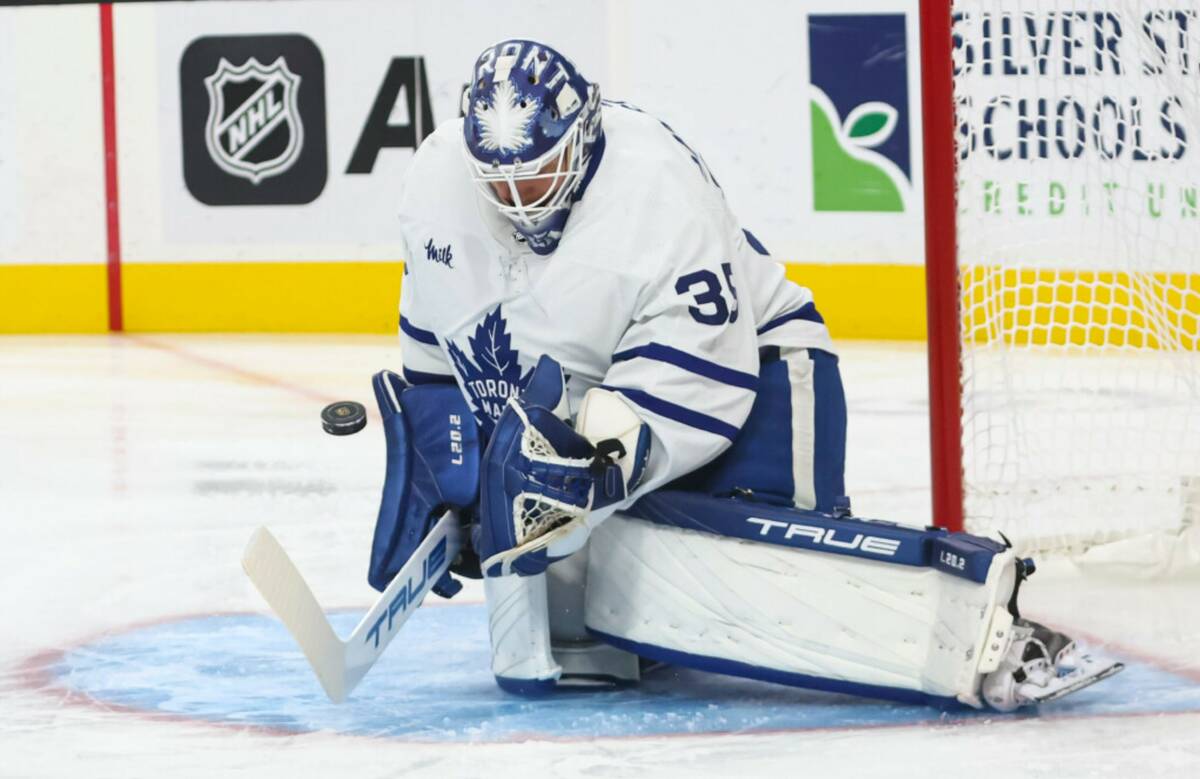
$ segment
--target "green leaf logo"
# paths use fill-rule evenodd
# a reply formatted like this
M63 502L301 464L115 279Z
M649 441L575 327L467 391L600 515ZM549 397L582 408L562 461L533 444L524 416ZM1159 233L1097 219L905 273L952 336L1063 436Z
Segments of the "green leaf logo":
M870 113L862 116L850 129L850 137L855 138L860 138L873 135L883 128L887 121L886 115L882 113Z
M846 118L842 125L842 139L846 144L863 148L874 148L885 142L892 135L898 120L898 111L893 107L883 102L871 101L855 107Z

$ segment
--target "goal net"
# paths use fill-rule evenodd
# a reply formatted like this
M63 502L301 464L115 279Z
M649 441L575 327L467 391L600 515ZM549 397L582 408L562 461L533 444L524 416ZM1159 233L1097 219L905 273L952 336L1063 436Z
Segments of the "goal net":
M1099 545L1139 537L1169 539L1200 520L1200 18L1200 6L1168 0L1105 3L1062 0L962 0L951 5L957 250L955 254L958 309L962 495L964 527L972 531L1001 530L1026 551L1085 552Z

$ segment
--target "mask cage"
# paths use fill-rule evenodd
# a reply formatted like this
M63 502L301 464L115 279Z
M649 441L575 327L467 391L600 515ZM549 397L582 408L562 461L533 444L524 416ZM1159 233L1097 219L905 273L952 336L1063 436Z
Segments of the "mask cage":
M480 161L473 156L464 144L463 150L472 178L484 198L504 216L527 231L534 232L555 212L569 208L572 196L585 171L586 163L583 147L583 133L586 117L580 116L554 147L538 158L506 165ZM521 182L559 179L558 186L551 185L545 193L531 203L523 203L518 188ZM511 204L500 199L492 186L495 182L505 185L512 199ZM552 170L543 173L542 169L553 162Z

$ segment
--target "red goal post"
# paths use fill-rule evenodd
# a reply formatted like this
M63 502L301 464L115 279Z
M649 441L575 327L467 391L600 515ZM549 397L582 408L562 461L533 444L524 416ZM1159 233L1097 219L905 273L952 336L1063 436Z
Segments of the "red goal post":
M959 343L959 305L956 242L955 108L952 69L951 0L921 0L920 9L925 226L930 436L933 484L932 499L934 524L956 531L963 530L963 503Z

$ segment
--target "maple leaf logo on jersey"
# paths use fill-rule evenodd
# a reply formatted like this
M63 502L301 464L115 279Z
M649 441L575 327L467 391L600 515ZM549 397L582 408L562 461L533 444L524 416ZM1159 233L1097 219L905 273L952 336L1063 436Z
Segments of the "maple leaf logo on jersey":
M534 369L522 372L517 351L512 349L506 321L501 314L501 307L497 306L476 328L474 335L467 338L474 362L453 341L449 343L450 356L470 396L476 419L486 436L490 436L499 417L510 397L518 396L526 387Z
M476 105L476 115L481 133L480 144L485 150L505 152L522 150L532 143L528 133L530 122L540 107L536 100L519 99L513 84L507 80L496 82L490 107L481 101Z

